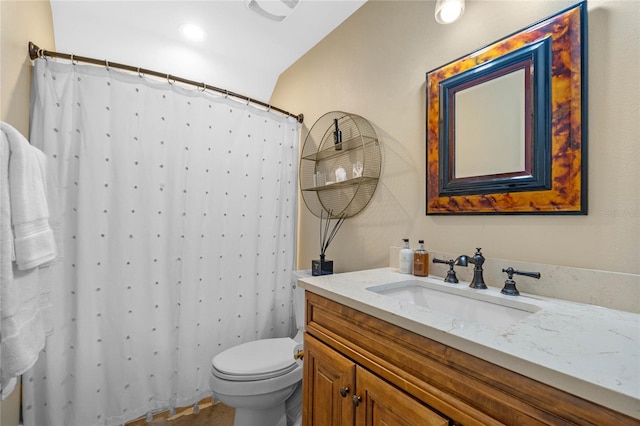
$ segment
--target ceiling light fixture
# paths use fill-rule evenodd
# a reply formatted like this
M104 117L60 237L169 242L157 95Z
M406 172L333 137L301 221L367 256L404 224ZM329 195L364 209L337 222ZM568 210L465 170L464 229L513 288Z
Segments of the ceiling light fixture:
M282 22L293 13L294 9L298 6L301 0L246 0L245 4L250 10L267 19L278 22Z
M188 24L183 24L178 27L180 31L185 38L191 41L203 41L205 37L205 33L203 29L197 25L190 23L186 23Z
M443 24L449 24L454 22L459 19L462 15L465 9L465 0L437 0L435 7L435 18L438 23Z

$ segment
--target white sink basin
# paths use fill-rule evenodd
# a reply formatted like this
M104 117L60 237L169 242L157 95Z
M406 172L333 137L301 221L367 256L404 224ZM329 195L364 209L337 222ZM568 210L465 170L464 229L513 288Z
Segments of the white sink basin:
M542 309L536 305L496 295L489 294L482 290L471 290L467 287L461 288L448 287L417 280L408 280L370 287L366 290L392 298L402 303L416 305L450 315L464 322L468 321L502 329Z

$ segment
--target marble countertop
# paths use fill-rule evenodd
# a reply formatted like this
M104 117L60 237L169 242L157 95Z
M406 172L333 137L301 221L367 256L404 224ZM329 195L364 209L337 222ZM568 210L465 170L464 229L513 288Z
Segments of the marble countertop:
M640 419L640 315L633 313L522 293L516 297L502 295L497 287L481 290L470 289L467 283L447 284L439 277L430 276L422 278L400 273L393 267L339 274L300 278L300 285L307 290L503 367L588 400ZM420 281L429 287L485 300L501 305L522 304L535 311L518 320L501 325L475 322L432 309L373 292L366 288L408 280Z

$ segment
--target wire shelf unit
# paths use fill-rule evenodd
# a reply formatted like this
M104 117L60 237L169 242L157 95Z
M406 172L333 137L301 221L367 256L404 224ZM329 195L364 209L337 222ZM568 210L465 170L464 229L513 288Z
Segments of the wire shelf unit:
M303 145L299 170L300 187L305 205L316 217L327 216L330 211L333 218L344 216L348 218L358 214L368 205L376 190L381 170L382 158L379 141L375 131L369 121L358 115L339 111L332 111L320 117L311 128ZM337 137L336 124L341 137Z

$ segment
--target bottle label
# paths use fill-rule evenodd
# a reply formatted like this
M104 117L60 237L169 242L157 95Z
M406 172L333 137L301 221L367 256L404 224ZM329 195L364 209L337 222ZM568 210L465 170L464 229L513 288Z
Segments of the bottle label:
M413 261L413 275L423 277L428 275L428 253L415 253Z
M404 273L410 274L412 271L412 263L413 259L411 250L404 249L400 251L399 262L399 272Z

